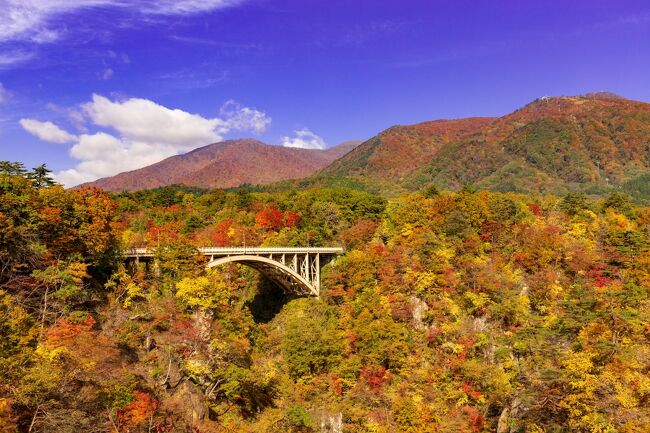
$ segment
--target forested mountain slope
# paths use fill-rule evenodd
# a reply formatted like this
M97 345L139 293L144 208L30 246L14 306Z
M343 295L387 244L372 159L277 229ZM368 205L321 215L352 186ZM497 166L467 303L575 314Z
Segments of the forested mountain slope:
M457 190L466 185L498 191L528 192L564 194L570 191L583 191L590 194L601 194L621 189L639 199L650 199L650 104L629 100L607 93L597 93L574 97L547 97L539 99L508 115L493 119L484 118L426 122L418 125L392 127L367 141L319 173L318 178L341 178L356 179L369 184L384 183L383 189L412 190L433 184L441 188Z
M88 183L83 186L96 186L109 191L120 192L126 190L131 191L154 188L176 184L206 188L225 188L238 186L244 184L265 184L287 179L293 179L306 177L342 156L360 143L356 141L349 141L327 149L303 149L269 145L252 139L226 141L205 146L184 154L174 156L146 167Z
M643 432L650 423L650 208L637 207L621 192L593 201L578 193L559 197L481 191L438 192L433 188L387 200L380 196L341 187L255 194L244 189L193 193L172 188L111 196L93 188L69 191L45 181L37 174L25 175L17 165L3 164L0 181L0 431L63 432L321 432L338 424L345 433L378 432L495 432ZM343 245L347 252L324 269L322 299L290 299L251 269L232 265L206 272L196 245L242 245ZM158 268L127 269L116 252L131 245L157 247Z

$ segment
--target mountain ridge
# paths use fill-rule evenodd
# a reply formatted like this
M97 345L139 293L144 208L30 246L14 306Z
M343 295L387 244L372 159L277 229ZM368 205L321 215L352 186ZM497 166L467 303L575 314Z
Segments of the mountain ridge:
M418 190L430 185L443 189L457 190L467 185L488 190L561 195L578 190L595 196L621 189L639 199L650 200L650 103L631 100L605 91L575 96L541 97L501 117L474 117L426 121L410 125L393 125L363 143L354 142L323 150L292 149L267 145L252 139L234 140L212 144L135 171L96 181L91 184L112 191L144 189L177 183L208 188L227 188L246 184L269 185L271 189L296 188L323 185L342 185L387 193Z
M498 191L563 194L574 191L598 194L618 189L628 189L631 194L650 196L650 189L638 191L643 176L650 176L650 103L626 99L606 91L576 96L541 97L504 116L491 118L469 118L429 121L411 125L391 126L316 174L317 179L341 178L370 183L380 183L382 188L416 190L432 184L440 188L456 190L466 185ZM636 189L628 188L631 182Z
M203 146L183 154L172 156L151 165L80 185L78 187L93 186L114 192L141 190L176 184L208 188L223 188L234 187L244 184L266 184L282 180L302 178L308 176L353 149L361 141L348 141L326 149L310 149L292 148L266 144L254 139L228 140Z

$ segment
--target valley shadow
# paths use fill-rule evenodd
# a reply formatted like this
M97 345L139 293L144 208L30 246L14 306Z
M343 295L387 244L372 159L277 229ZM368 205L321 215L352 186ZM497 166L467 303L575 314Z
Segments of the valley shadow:
M276 283L269 279L262 277L259 282L255 296L245 303L251 312L255 323L268 323L281 311L285 304L294 299L295 296L288 294Z

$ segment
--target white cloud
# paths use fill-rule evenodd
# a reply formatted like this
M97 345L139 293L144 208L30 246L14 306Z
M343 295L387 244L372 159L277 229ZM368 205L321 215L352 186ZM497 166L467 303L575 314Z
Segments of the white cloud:
M222 140L225 134L231 131L244 131L263 132L272 120L264 113L229 100L222 108L220 117L208 118L178 109L171 109L147 99L133 98L122 101L111 100L101 95L93 95L92 100L82 105L82 111L94 126L110 129L114 132L97 131L75 137L50 122L41 122L30 119L20 120L23 127L43 140L57 143L75 141L69 155L80 162L74 168L56 173L55 178L66 186L70 186L153 164L167 157Z
M245 107L233 100L230 100L223 104L220 110L220 114L227 119L227 124L230 129L240 130L245 129L249 129L258 134L264 132L271 122L271 118L264 113L251 108Z
M295 137L290 137L286 136L281 139L281 146L308 149L324 149L326 145L325 141L319 136L315 134L307 128L294 131Z
M114 74L114 71L110 68L106 68L103 72L101 77L102 77L103 80L107 80L111 78Z
M38 43L54 42L59 36L59 30L50 28L49 23L56 16L81 10L99 7L121 8L143 14L172 15L188 15L209 12L241 3L242 0L147 0L134 2L122 0L0 0L0 41L17 40L23 40Z
M77 137L60 128L55 124L49 121L40 121L33 119L24 118L20 120L21 126L27 131L33 135L44 141L58 144L62 144L75 141Z
M183 150L191 148L221 140L222 136L230 129L226 120L219 118L207 118L178 109L170 109L147 99L134 98L121 102L116 102L99 95L93 95L92 101L83 106L84 110L91 120L97 125L114 129L120 133L128 140L135 141L156 143L174 146L179 150Z
M63 107L49 101L46 106L47 109L52 112L67 119L77 130L83 132L87 132L87 129L85 125L86 120L83 113L78 106L71 108L67 107Z
M242 2L241 0L156 0L151 0L143 5L142 11L148 13L170 15L187 15L213 11L238 4Z
M98 132L94 134L84 134L80 136L78 142L70 149L70 155L76 159L81 160L105 160L120 159L127 147L124 142L109 134L102 132Z
M130 64L130 57L125 53L118 53L112 50L108 50L107 52L108 58L112 59L112 60L122 64Z
M152 164L177 153L172 146L158 145L149 143L131 142L125 139L121 139L104 132L98 132L94 134L84 134L80 136L78 142L70 149L70 155L80 161L75 167L55 174L55 179L66 186L71 186L114 175L120 172L134 170Z
M58 35L56 30L47 28L47 21L59 14L85 8L110 4L111 0L77 0L73 2L68 0L5 0L1 2L3 11L0 15L0 41L21 39L39 43L51 42L57 39Z
M6 103L9 97L9 93L4 87L2 83L0 83L0 104Z
M0 70L8 68L20 63L30 60L34 55L33 53L22 51L15 51L1 52L0 55ZM1 18L0 21L1 24Z

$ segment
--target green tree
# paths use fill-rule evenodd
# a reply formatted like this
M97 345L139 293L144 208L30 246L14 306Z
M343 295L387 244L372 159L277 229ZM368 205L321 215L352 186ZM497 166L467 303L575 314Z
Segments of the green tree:
M629 195L623 192L615 191L606 197L605 201L603 203L602 210L603 212L610 208L614 209L616 211L629 217L634 217L633 207L631 199Z
M316 375L326 372L340 363L342 358L343 343L338 325L338 321L331 308L317 301L308 299L300 299L292 302L286 306L286 310L283 314L285 335L282 345L282 351L286 363L286 367L291 377L295 379L307 376Z
M582 192L577 192L575 193L570 193L564 196L560 202L559 207L562 211L571 216L575 215L582 210L587 209L587 199L586 195Z
M55 183L50 174L52 171L47 168L45 164L42 164L32 169L33 170L26 175L32 182L35 188L39 189L46 187L53 186Z

